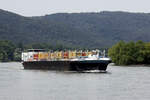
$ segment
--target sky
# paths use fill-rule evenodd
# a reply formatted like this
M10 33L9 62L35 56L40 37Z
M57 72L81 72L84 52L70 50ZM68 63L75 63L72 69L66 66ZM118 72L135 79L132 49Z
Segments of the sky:
M25 16L42 16L47 14L60 13L71 13L88 12L92 12L109 11L121 11L136 12L140 12L149 13L150 11L150 0L0 0L0 9L1 9L9 11Z

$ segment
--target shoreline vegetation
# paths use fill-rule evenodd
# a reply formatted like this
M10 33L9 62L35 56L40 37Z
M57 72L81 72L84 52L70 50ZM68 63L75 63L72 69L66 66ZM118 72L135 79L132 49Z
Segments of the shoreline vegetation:
M108 50L108 55L112 60L112 62L119 66L120 65L126 66L139 65L150 65L150 42L146 42L146 43L141 41L133 42L134 41L128 42L121 41L119 42L113 46Z

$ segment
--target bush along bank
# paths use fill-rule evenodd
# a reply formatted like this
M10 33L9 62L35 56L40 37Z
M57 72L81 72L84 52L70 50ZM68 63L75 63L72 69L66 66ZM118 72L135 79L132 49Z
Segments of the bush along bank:
M149 43L141 42L143 41L132 42L128 42L120 41L109 49L108 52L109 57L111 57L112 61L113 62L117 65L129 65L144 64L150 64L150 41Z

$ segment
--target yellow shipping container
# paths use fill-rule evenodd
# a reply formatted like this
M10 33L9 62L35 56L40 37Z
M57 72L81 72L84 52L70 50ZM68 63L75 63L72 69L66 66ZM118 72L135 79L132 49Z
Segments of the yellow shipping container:
M61 52L56 52L56 58L61 59L62 57L62 52L60 51Z
M48 59L48 53L44 53L40 52L38 56L39 59Z
M76 51L69 51L69 58L76 58Z
M50 58L53 59L54 59L54 53L50 53Z
M81 57L82 55L82 51L78 51L76 54L77 57Z
M89 51L87 56L92 55L92 53L93 52Z
M44 58L43 57L43 55L40 51L38 57L40 59Z
M76 58L77 55L75 54L78 52L74 51L72 53L73 58Z
M48 59L48 53L44 53L44 59Z

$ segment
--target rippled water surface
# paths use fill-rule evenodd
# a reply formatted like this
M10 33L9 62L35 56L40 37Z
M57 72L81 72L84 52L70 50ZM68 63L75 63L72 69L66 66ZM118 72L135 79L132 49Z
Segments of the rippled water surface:
M21 63L16 63L12 62L14 63L0 63L0 100L150 100L150 67L146 67L138 66L129 67L113 66L109 65L107 69L107 73L88 73L66 72L47 71L37 70L24 70L22 67Z

